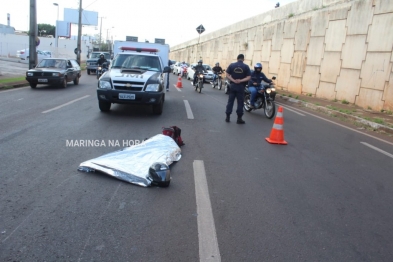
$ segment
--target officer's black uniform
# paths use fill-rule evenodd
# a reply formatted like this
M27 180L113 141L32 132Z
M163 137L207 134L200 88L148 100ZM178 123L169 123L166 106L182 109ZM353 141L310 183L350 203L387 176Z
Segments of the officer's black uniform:
M238 116L238 123L244 122L241 118L243 114L244 96L244 88L247 82L243 82L238 84L231 82L229 96L227 105L226 110L227 117L226 121L229 122L229 115L232 113L235 97L237 101L237 108L236 112ZM234 79L243 79L251 75L251 72L249 66L245 64L240 60L237 62L233 63L228 66L226 73L230 75Z
M198 72L201 73L205 72L205 73L207 72L205 68L204 68L202 64L201 65L197 64L193 69L195 70L193 82L193 85L196 85Z
M98 65L102 66L101 65L105 62L107 62L107 61L104 56L103 58L99 58L98 62L97 60Z

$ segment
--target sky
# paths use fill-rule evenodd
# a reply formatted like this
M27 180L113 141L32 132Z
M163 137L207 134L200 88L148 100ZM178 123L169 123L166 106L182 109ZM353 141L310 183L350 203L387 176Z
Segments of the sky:
M296 0L223 0L174 1L156 0L82 0L82 9L98 12L98 26L83 26L82 34L94 35L99 34L101 29L102 39L125 40L127 36L137 36L139 41L147 41L154 42L155 38L165 39L165 43L173 46L200 37L196 29L201 23L205 29L203 36L227 26L273 9L278 1L281 7ZM0 24L7 24L7 13L10 13L10 25L17 30L27 31L29 27L30 0L0 0ZM37 10L37 23L42 23L54 25L59 11L59 20L64 20L64 8L79 9L79 0L36 0ZM77 25L72 25L71 34L77 35ZM58 7L52 4L57 3Z

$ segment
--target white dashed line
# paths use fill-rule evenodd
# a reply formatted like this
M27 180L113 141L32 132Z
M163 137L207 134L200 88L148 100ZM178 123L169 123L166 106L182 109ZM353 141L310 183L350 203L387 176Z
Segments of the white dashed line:
M194 119L194 117L189 103L188 100L183 100L185 105L187 116L188 119Z
M379 152L383 154L392 158L393 158L393 155L376 147L369 144L365 142L359 142L362 144Z
M217 237L212 209L209 195L204 163L202 160L194 160L193 165L194 174L195 188L197 211L198 236L199 242L199 261L220 262L221 258L218 244Z
M71 101L64 104L48 110L42 112L42 113L46 113L59 109L63 107L71 104L78 101L86 98L90 96L91 95L88 95L81 97L77 99Z

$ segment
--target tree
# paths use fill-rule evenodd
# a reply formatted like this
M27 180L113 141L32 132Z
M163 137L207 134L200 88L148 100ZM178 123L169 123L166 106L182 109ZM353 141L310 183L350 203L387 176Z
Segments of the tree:
M56 27L52 25L48 24L38 24L38 28L39 36L43 36L50 35L55 36Z

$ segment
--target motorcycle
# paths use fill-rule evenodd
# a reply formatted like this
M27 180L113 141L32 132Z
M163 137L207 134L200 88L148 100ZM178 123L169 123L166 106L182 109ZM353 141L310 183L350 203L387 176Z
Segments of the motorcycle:
M221 73L216 74L215 72L215 79L212 83L212 88L215 88L217 85L218 90L221 90L222 88L222 73ZM225 72L225 70L222 71Z
M194 72L197 74L197 82L195 86L195 91L199 92L200 94L203 87L204 81L204 77L203 73L198 72Z
M276 109L274 99L275 101L275 95L276 95L274 83L269 83L271 84L261 84L261 88L258 91L256 97L255 103L253 109L250 105L251 93L248 88L248 86L245 87L244 110L248 112L259 109L263 108L265 116L269 119L271 119L274 117ZM276 80L276 76L271 79Z
M186 78L187 80L187 68L185 68L187 67L183 68L182 74L182 78Z
M98 66L97 71L97 79L99 79L104 73L108 71L108 64L109 63L105 62L100 66Z

